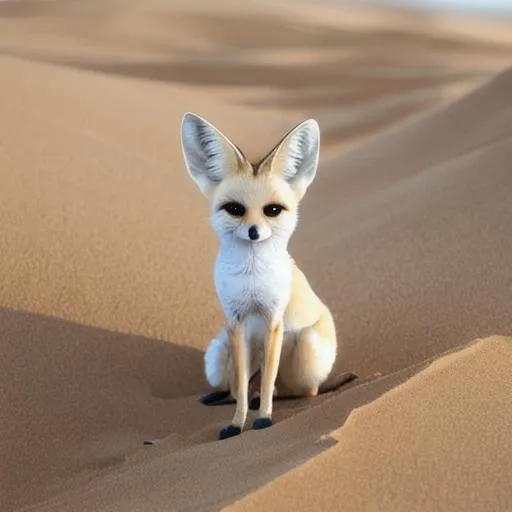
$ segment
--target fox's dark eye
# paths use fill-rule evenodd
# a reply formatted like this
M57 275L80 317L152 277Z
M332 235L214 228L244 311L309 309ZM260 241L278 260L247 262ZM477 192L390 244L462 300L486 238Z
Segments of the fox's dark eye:
M241 217L245 214L246 208L241 203L235 202L229 202L224 204L221 208L221 209L225 210L228 214L234 217Z
M263 209L264 214L268 217L276 217L281 213L284 208L282 205L276 204L267 204Z

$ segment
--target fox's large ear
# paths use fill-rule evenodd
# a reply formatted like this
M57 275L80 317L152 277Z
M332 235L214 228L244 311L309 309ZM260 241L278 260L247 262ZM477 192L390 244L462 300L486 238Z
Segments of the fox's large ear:
M313 119L307 119L289 131L269 155L268 165L271 173L278 173L288 182L299 198L302 198L311 183L315 177L318 165L320 145L320 131L318 123Z
M187 111L182 120L181 131L181 142L186 168L190 175L205 196L230 173L239 168L245 158L235 145L223 134L210 123L196 114Z

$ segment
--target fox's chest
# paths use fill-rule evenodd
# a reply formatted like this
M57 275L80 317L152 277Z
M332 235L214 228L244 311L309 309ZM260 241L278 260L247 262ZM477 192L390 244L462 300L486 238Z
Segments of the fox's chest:
M250 315L255 315L267 317L283 314L290 298L291 278L291 263L287 254L279 256L272 254L268 255L264 254L250 254L243 258L236 258L234 254L219 256L216 262L214 276L217 294L225 314L229 320L239 320Z

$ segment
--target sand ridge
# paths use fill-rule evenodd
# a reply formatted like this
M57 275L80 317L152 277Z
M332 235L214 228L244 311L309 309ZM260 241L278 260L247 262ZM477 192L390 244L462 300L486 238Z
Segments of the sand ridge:
M338 442L335 446L269 484L249 497L223 510L254 510L284 506L289 510L336 509L341 506L346 510L446 510L477 511L485 509L496 511L507 510L512 506L510 491L509 458L512 442L506 432L512 418L510 367L512 363L512 338L495 336L477 341L470 346L440 358L421 372L375 401L352 412L343 427L330 434Z
M0 403L0 509L10 511L220 510L224 507L308 508L319 503L354 510L503 510L510 505L508 425L512 424L510 405L510 337L511 331L512 269L512 176L512 80L510 35L484 24L472 38L472 24L373 8L315 8L311 4L245 5L223 0L213 9L202 2L107 3L7 2L0 3L0 79L4 101L0 103ZM315 399L276 403L275 425L266 432L248 432L226 443L216 442L218 430L231 417L232 407L202 407L197 398L207 389L202 370L203 350L222 320L210 277L217 244L208 225L208 206L185 174L179 142L180 118L187 109L202 114L229 135L250 157L258 158L301 118L318 118L323 140L319 175L302 204L299 227L291 242L291 253L335 315L341 349L335 372L353 371L361 377L341 391Z

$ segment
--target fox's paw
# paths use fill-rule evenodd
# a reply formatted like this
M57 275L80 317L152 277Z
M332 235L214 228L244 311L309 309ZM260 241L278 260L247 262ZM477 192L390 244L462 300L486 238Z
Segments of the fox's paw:
M252 427L255 430L259 430L264 429L270 427L273 423L271 418L265 417L261 417L263 418L258 418L254 420Z
M223 440L241 434L241 428L233 425L229 425L221 430L219 434L219 440Z
M259 410L260 406L260 397L258 396L253 398L252 398L249 403L249 409L255 411Z
M203 405L213 406L229 404L236 402L230 397L229 391L214 391L201 397L199 400Z

